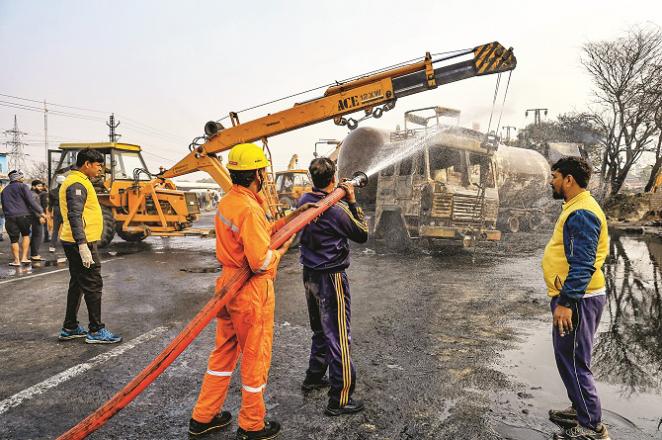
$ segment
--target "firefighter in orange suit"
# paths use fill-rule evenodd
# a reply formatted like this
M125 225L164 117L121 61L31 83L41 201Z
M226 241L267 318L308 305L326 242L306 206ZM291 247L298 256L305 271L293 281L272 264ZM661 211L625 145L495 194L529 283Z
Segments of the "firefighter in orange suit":
M290 246L292 239L276 250L269 250L271 235L286 223L292 216L269 224L259 193L267 179L266 168L270 164L261 148L253 144L240 144L233 147L229 154L227 166L233 183L231 190L219 202L215 220L216 238L216 256L224 268L217 282L217 289L228 280L247 262L254 274L217 317L216 346L209 357L208 366L189 426L189 436L197 436L228 426L231 421L231 414L226 411L219 412L223 406L234 369L241 352L242 405L239 412L237 438L243 440L271 439L277 436L281 426L277 421L265 421L266 412L263 395L266 386L271 358L275 303L273 283L280 260ZM298 209L293 215L315 205L309 204Z

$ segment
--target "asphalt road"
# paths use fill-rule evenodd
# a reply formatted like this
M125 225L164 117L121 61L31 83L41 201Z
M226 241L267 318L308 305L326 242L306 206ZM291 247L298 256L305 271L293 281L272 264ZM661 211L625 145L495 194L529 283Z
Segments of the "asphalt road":
M324 391L303 395L299 388L306 368L310 334L297 253L292 251L283 259L276 285L277 304L273 361L267 391L268 416L283 423L283 439L532 439L541 431L550 436L555 427L545 420L546 407L537 406L529 393L520 395L521 385L495 364L501 353L523 341L522 319L543 318L548 311L538 263L547 234L508 236L498 245L469 252L433 253L418 251L402 254L372 244L355 247L349 273L352 292L353 357L358 375L355 396L367 402L364 413L342 418L328 418L322 414L327 399ZM4 268L0 273L0 414L0 439L26 439L56 438L111 397L170 342L211 296L217 272L212 239L189 238L169 239L150 238L136 245L116 241L102 254L104 283L103 318L108 328L123 335L125 343L111 346L88 345L79 340L58 343L56 338L63 318L68 276L65 266L47 266L18 275ZM140 396L89 438L99 439L186 439L187 425L213 342L214 325L210 325L162 376ZM225 406L236 416L239 405L239 378L236 374ZM231 429L210 437L217 439L234 438L235 423ZM529 418L518 413L520 406L528 408ZM78 317L86 324L84 304Z

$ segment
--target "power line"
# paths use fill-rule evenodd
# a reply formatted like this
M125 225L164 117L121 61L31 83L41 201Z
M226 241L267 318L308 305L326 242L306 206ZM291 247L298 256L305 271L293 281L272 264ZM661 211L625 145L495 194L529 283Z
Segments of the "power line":
M143 152L148 155L153 156L162 160L163 160L167 161L171 163L175 163L178 161L153 153L143 149L142 152Z
M127 127L128 130L137 132L149 137L154 137L163 140L178 142L182 142L182 139L174 139L171 137L148 131L135 126L131 127ZM56 116L66 117L94 122L105 122L105 120L94 117L88 117L85 115L76 115L50 110L49 114ZM0 101L0 107L12 108L13 109L37 112L42 113L44 109L22 105L24 104L5 104L4 101ZM173 146L172 150L180 152L184 149L174 148Z
M15 103L8 104L4 104L3 101L0 101L0 106L5 107L16 109L31 111L41 112L44 110L39 109L35 109L25 106L21 104L13 104Z
M150 138L155 138L172 142L186 144L189 142L183 137L177 136L123 115L122 118L130 122L125 121L125 130L137 133ZM12 99L16 99L30 103L46 104L53 107L67 108L96 113L104 113L103 111L89 108L59 104L0 93L0 96ZM49 108L48 112L50 115L94 122L102 122L106 123L106 120L95 116ZM0 107L12 108L13 109L43 113L45 108L32 105L2 100L0 100ZM148 155L171 162L176 162L175 160L150 152L143 148L143 152ZM172 146L161 146L158 147L164 149L182 154L186 150ZM51 135L52 138L58 138L69 141L74 141L73 137L67 137ZM30 140L28 144L35 144L38 142Z
M153 137L157 137L163 140L185 144L188 144L184 137L170 135L144 124L137 122L125 123L129 125L128 129ZM105 119L76 113L64 112L52 109L47 112L52 115L96 122L105 122ZM0 100L0 106L14 109L37 112L41 113L45 111L42 108ZM139 124L147 128L141 128L138 124Z
M69 108L78 110L105 114L110 113L107 111L97 110L88 108L73 106L58 104L50 102L45 102L49 105L58 107ZM43 101L20 97L12 95L4 94L0 93L0 96L26 101L28 102L43 103Z
M87 115L65 112L60 111L56 110L49 110L49 114L59 116L67 117L77 119L93 121L98 122L105 122L105 119L94 117ZM0 106L5 107L35 112L42 113L44 112L43 108L35 107L22 104L8 102L6 101L0 101Z
M18 96L0 93L0 96L15 99L58 107L73 109L96 113L107 114L112 112L106 111L84 107L73 106L69 105L58 104L46 101L42 101ZM188 139L149 125L129 117L124 114L119 114L118 112L117 116L129 121L138 128L142 127L147 130L164 135L176 138L178 142L188 143ZM89 115L82 115L73 113L69 113L58 110L51 110L48 112L57 112L61 114L74 115L81 117L85 116L90 117ZM27 106L23 104L13 103L6 101L0 101L12 104L25 106L39 111L43 111L42 107L31 106ZM101 119L95 118L96 121Z

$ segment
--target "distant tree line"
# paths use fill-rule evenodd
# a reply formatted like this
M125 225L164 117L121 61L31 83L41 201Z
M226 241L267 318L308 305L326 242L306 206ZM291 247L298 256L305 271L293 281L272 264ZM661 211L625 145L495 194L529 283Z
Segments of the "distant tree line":
M538 143L554 141L582 143L601 179L604 193L608 195L618 194L632 168L641 158L643 153L652 153L654 160L651 173L644 190L650 191L662 166L662 30L656 26L648 25L634 27L615 40L588 42L582 48L581 62L592 81L592 101L586 111L560 115L556 120L529 125L518 134L517 145L531 147Z

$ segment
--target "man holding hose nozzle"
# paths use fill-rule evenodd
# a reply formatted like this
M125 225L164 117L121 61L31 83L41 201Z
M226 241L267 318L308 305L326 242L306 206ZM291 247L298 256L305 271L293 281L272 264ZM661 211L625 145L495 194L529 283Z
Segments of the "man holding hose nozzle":
M209 358L207 371L203 379L202 387L189 424L189 433L191 437L202 435L229 425L232 417L228 411L220 412L226 397L232 374L241 352L242 403L238 418L237 440L273 439L278 435L281 426L277 421L265 421L266 410L263 395L266 385L271 359L275 304L273 282L281 258L287 251L293 240L293 236L277 250L269 250L271 235L299 213L315 205L305 204L288 216L273 223L268 222L259 193L267 179L266 168L270 164L261 148L253 144L240 144L233 147L229 153L227 166L233 183L232 188L219 202L215 220L216 240L216 256L224 268L216 284L217 290L231 279L247 262L254 274L237 294L217 315L216 346Z
M350 354L351 339L350 324L350 294L348 278L345 271L349 264L349 240L364 244L368 237L367 227L361 209L357 207L353 184L343 181L340 185L346 192L346 204L340 202L326 211L316 220L304 228L301 237L301 255L300 260L303 265L303 276L311 328L313 332L309 364L302 387L304 391L330 386L328 404L324 412L331 416L356 413L364 409L362 401L352 399L356 377ZM315 158L308 169L314 185L313 191L305 194L299 200L299 206L318 202L335 189L337 183L335 163L327 158ZM329 381L325 376L328 367Z

